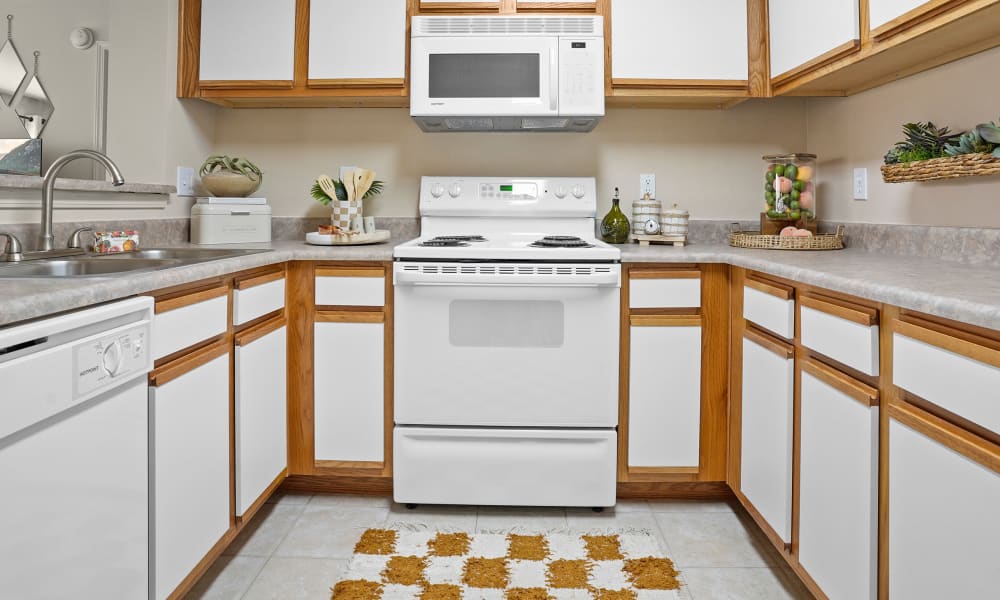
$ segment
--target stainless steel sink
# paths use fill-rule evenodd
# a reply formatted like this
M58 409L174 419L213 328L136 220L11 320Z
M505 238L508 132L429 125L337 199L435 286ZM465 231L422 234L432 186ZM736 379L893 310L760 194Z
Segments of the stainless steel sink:
M166 248L164 249L145 249L133 252L111 254L102 256L86 255L27 261L16 263L0 263L0 278L52 278L75 277L106 277L124 273L156 270L269 251L265 249L214 249L192 248Z

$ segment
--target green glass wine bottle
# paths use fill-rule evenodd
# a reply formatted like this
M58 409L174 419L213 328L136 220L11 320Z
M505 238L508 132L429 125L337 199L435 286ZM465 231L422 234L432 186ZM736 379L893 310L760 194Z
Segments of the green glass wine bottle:
M616 186L612 200L613 206L601 222L601 237L606 242L616 244L621 244L628 241L630 225L627 218L620 208L619 190Z

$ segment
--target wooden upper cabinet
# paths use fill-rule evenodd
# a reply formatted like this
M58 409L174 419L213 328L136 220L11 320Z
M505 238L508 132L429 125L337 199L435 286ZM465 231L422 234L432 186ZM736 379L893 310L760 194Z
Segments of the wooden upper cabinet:
M233 88L292 87L294 78L295 18L296 0L201 0L201 15L199 85L203 88Z
M772 85L776 91L797 77L856 51L860 48L860 9L858 0L769 0L770 71L772 78Z
M308 86L313 87L360 86L370 85L403 87L406 76L407 0L366 0L363 4L353 0L310 0L308 74Z
M615 104L697 105L727 107L753 95L765 95L763 88L752 95L749 82L751 65L750 50L752 40L762 36L759 19L750 19L759 7L757 2L742 0L704 0L697 2L674 0L618 0L610 4L610 28L605 30L610 37L610 101Z
M777 95L841 96L851 95L1000 45L1000 0L769 0L772 92Z

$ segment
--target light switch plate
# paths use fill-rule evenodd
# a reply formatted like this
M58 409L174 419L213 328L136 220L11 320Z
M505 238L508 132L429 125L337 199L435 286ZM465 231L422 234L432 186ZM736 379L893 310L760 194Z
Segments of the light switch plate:
M853 171L853 196L854 200L868 200L868 172L867 168L855 168Z
M177 166L177 177L176 186L177 190L176 194L179 196L194 196L194 169L190 167Z

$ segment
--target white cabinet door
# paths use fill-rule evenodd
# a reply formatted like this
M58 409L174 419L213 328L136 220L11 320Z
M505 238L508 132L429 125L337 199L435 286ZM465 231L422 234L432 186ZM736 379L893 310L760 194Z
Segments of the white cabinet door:
M750 338L743 338L741 456L740 490L764 519L786 544L791 542L792 466L794 375L794 360L786 355L780 355Z
M295 23L295 0L202 0L201 8L200 80L246 80L269 81L294 79Z
M628 465L638 467L699 467L701 385L701 326L632 326L630 335Z
M1000 564L997 560L996 543L1000 536L1000 475L984 466L895 420L890 420L889 432L889 598L896 600L936 600L942 598L995 598L1000 580Z
M804 370L801 376L799 538L799 561L830 600L863 600L876 598L877 544L878 408L861 402L824 380Z
M775 78L847 43L860 38L859 0L769 0L769 24L771 77Z
M229 376L229 355L225 354L165 384L150 388L151 474L153 563L156 600L166 598L230 528Z
M627 0L614 2L611 6L612 45L611 49L612 77L617 79L746 80L748 76L747 7L745 0L702 0L695 2L680 0Z
M382 323L320 323L315 324L315 386L314 390L315 460L358 461L384 461L384 327Z
M870 29L874 31L883 25L923 5L932 3L925 0L869 0Z
M401 79L405 77L407 22L406 0L311 0L310 9L309 80L348 79Z
M243 515L287 466L286 341L286 327L283 326L245 345L236 347L235 366L235 379L236 515Z

